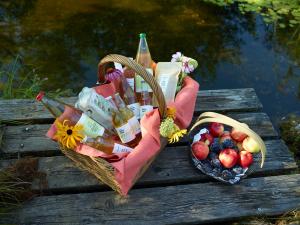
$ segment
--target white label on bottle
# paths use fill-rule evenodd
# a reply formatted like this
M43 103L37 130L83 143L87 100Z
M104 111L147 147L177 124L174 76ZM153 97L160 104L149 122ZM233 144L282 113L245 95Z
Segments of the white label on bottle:
M136 91L137 93L141 93L143 91L142 82L144 80L140 75L136 74L135 77L135 83L136 87L135 85ZM145 68L147 72L151 74L153 77L153 72L152 68ZM146 89L148 92L152 92L152 90L150 86L148 86L150 85L146 83L145 86L146 84Z
M133 149L129 147L123 145L117 144L119 143L115 143L114 146L112 153L124 153L131 152Z
M148 112L153 110L153 106L151 105L142 105L140 108L140 117L141 119L144 115L145 114Z
M127 143L135 139L135 135L130 125L128 124L130 123L126 123L126 124L120 127L116 128L116 130L120 139L121 139L122 143Z
M134 91L135 90L134 87L134 78L128 78L126 79L129 85L132 89Z
M128 120L128 122L134 132L134 134L139 134L141 131L140 125L138 120L134 115L132 118Z
M164 94L167 92L168 82L170 77L171 76L162 74L159 76L159 80L158 81L161 88Z
M128 108L132 111L133 111L134 114L137 119L140 119L140 104L138 103L135 103L128 105Z
M98 136L103 136L105 129L98 123L83 113L76 125L82 125L83 127L83 132L86 136L90 137L95 138Z

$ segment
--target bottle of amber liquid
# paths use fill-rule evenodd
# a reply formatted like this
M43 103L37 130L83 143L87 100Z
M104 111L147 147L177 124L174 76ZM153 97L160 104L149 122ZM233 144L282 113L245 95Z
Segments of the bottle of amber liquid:
M118 93L116 93L115 96L115 101L118 108L122 116L123 117L127 120L132 129L133 130L136 137L135 139L137 143L140 141L141 137L141 130L139 122L137 118L134 114L126 105Z
M152 101L151 97L147 89L146 82L144 81L141 82L142 86L142 91L140 101L140 118L141 118L148 112L153 110Z
M135 116L139 121L140 117L140 105L137 99L133 90L130 86L127 80L123 75L122 78L122 84L123 94L123 98L128 108L134 113Z
M153 75L152 64L152 60L150 52L148 46L145 33L142 33L139 35L140 39L139 45L136 57L136 62L143 66L151 75ZM143 79L139 74L135 74L135 91L137 94L138 99L140 99L142 91L142 83ZM148 92L152 92L153 91L147 83L146 86ZM152 97L152 93L150 94Z
M123 71L123 74L126 78L127 82L133 91L135 91L135 71L129 68L130 67L125 67ZM129 59L133 60L133 58L129 57Z
M109 155L111 154L118 153L131 152L133 149L121 144L117 142L112 138L111 137L107 138L100 137L94 138L89 138L87 137L82 141L84 144L99 150Z
M127 118L117 107L115 103L112 98L113 97L109 97L107 98L106 98L109 102L112 108L112 120L113 124L122 143L127 145L131 147L135 147L137 144L139 140L136 140L136 137L135 132L132 128Z
M61 122L65 121L63 120L68 120L68 125L70 126L74 126L78 124L82 125L83 127L83 134L89 137L91 137L95 138L99 136L108 137L110 134L105 128L95 121L79 110L69 105L64 103L57 100L52 99L46 96L44 92L41 92L37 95L36 100L41 102L49 111L51 114Z

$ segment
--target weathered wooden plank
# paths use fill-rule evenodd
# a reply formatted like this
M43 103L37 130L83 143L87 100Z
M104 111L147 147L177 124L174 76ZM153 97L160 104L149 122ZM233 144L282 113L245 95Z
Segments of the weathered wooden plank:
M162 151L158 158L154 162L142 178L138 181L137 185L156 185L197 181L202 182L208 179L192 166L189 156L189 151L188 147L180 146L182 147L169 147ZM56 156L54 157L45 157L39 158L39 172L46 174L46 178L48 185L47 189L43 191L58 191L70 189L79 190L104 189L105 185L99 183L97 179L86 171L82 171L75 166L70 160L63 156ZM297 168L297 166L292 156L284 143L280 140L268 140L266 143L268 153L266 159L265 165L263 169L256 171L253 175L281 174ZM39 190L39 181L37 178L33 184L33 190ZM8 165L10 161L1 160L0 163L0 168Z
M199 111L203 112L208 111L254 111L263 107L259 100L254 89L252 88L246 88L244 89L231 89L209 90L199 91L198 96L196 103L196 109L198 109L194 111Z
M44 152L50 152L54 153L59 151L57 143L54 142L46 137L45 135L50 126L49 124L33 124L35 125L17 126L6 126L4 134L4 140L2 148L1 148L3 153L10 154L22 153L23 154L34 154L39 153L40 156ZM228 115L240 121L247 123L250 127L260 135L265 138L270 138L277 137L277 133L274 128L268 116L264 113L232 113ZM187 142L187 137L180 142L182 143Z
M199 91L195 111L199 113L205 111L253 111L263 108L253 88L248 88L246 89L229 89L219 90ZM46 121L51 121L52 117L49 112L45 110L41 103L39 103L34 100L16 99L12 100L0 100L0 116L1 120L6 121L14 120L38 122L45 120ZM73 97L71 98L63 98L62 101L73 104L77 98Z
M300 207L300 174L289 175L265 177L248 179L238 185L232 186L219 183L205 183L141 189L132 190L130 194L127 198L121 197L112 192L91 193L49 196L37 197L15 212L15 215L11 215L6 219L0 219L4 223L31 224L148 224L198 224L232 220L251 216L268 215L277 215Z

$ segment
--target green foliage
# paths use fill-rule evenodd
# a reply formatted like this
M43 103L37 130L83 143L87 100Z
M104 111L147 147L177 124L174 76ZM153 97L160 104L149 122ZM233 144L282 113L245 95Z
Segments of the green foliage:
M35 69L29 70L24 78L20 78L18 75L21 66L19 60L18 56L8 67L1 70L0 73L0 98L4 99L23 98L33 98L42 90L48 79L46 78L41 79L37 73ZM50 96L54 97L65 96L70 96L73 94L71 90L67 89L66 90L56 89L58 90L48 92Z
M204 0L205 2L209 2L221 6L230 6L228 5L236 4L241 12L244 13L251 12L255 12L261 14L263 18L266 23L270 23L275 22L280 28L284 28L287 26L293 27L296 25L300 24L300 0L229 0L225 1L219 0Z

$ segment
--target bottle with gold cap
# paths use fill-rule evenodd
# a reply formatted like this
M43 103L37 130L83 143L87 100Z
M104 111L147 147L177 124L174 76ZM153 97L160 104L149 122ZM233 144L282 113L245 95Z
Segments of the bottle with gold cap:
M112 108L112 122L120 139L123 144L127 144L128 146L133 147L137 145L136 140L135 130L133 130L128 120L128 117L124 115L116 105L111 96L107 97L109 98L106 98L109 102Z
M122 76L122 84L123 94L123 98L127 106L134 114L137 119L140 119L140 103L139 103L135 94L133 90L130 86L125 77L126 76Z
M137 143L141 138L141 130L140 125L138 120L132 111L128 108L120 96L119 93L116 93L115 96L115 101L118 108L123 118L125 118L128 122L134 132L136 139Z

